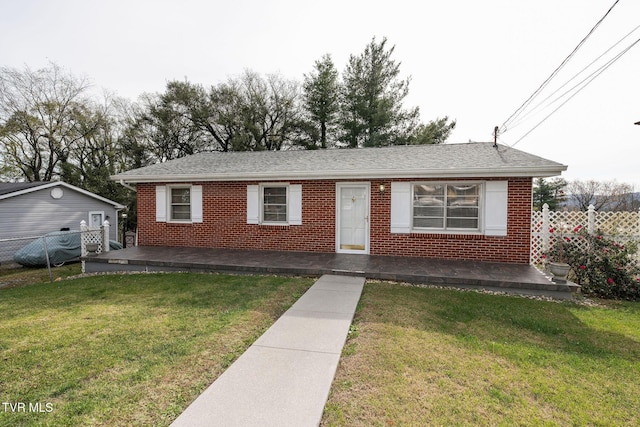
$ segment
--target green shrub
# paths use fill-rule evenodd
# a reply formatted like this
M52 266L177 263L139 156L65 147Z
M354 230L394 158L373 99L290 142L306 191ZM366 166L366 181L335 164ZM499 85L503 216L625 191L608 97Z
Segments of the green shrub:
M638 247L636 242L620 244L598 233L591 235L581 226L575 228L573 237L560 237L565 260L571 267L571 277L577 284L581 285L583 294L610 299L640 300L640 268L637 262L633 257L637 251Z

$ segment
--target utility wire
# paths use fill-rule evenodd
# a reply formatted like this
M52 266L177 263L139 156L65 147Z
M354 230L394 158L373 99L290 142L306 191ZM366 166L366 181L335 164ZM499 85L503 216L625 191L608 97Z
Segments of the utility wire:
M632 30L605 51L595 59L573 76L561 86L537 104L528 112L518 119L514 119L509 129L513 129L522 123L539 109L541 105L547 101L566 86L589 68L617 46L623 41L640 28L640 24ZM544 110L560 99L558 97L540 110Z
M551 74L534 92L502 125L500 128L500 133L504 133L508 128L508 123L511 121L516 119L529 104L530 104L558 73L575 54L591 35L599 26L617 4L620 0L615 0L615 1L605 14L593 27L583 39L578 44L573 50Z
M531 129L510 146L513 147L521 141L543 123L551 116L587 86L596 78L601 74L634 46L640 42L640 39L638 39L597 70L567 91L555 100L552 102L555 102L586 81L587 82L551 112L546 116Z

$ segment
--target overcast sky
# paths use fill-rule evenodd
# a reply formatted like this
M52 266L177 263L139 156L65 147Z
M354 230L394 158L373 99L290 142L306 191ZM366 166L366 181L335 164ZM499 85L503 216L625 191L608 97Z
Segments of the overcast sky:
M103 88L134 101L143 92L163 92L168 80L178 79L206 85L216 84L250 69L263 74L278 73L287 78L301 80L323 54L331 54L338 70L343 71L350 54L360 54L374 36L396 46L394 56L404 77L412 76L407 106L419 105L423 122L446 116L457 120L457 126L448 143L492 140L493 127L502 125L569 54L613 4L615 0L540 0L523 2L510 0L386 1L323 0L310 2L287 0L163 1L111 0L0 0L0 66L41 68L53 61L76 75L89 77L97 89ZM567 97L500 135L499 142L570 166L564 178L610 180L632 183L640 192L640 127L633 124L640 120L640 46L636 45L527 136L522 138ZM640 37L639 28L581 76L572 81L547 101L543 100L640 24L640 0L622 0L533 104L543 101L542 107L586 77Z

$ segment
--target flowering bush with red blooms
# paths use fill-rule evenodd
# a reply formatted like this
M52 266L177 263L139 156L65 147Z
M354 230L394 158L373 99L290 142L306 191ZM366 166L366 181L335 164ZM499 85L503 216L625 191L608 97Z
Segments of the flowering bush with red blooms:
M585 229L579 226L573 230L575 234L572 238L562 238L562 250L564 259L571 267L572 279L582 287L582 293L603 298L633 300L640 300L640 268L633 257L637 250L637 243L631 242L623 245L616 242L599 234L590 235Z

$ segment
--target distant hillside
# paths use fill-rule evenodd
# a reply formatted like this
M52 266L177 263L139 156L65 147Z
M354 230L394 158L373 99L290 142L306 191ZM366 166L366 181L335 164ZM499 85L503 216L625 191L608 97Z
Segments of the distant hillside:
M621 210L637 211L640 207L640 192L635 192L633 193L628 193L622 196L620 201L617 200L606 204L599 210L604 211L615 210L616 206L621 206ZM581 209L580 203L578 198L568 193L565 200L559 204L560 209L577 210ZM596 204L596 201L602 196L594 196L590 202L590 204Z

